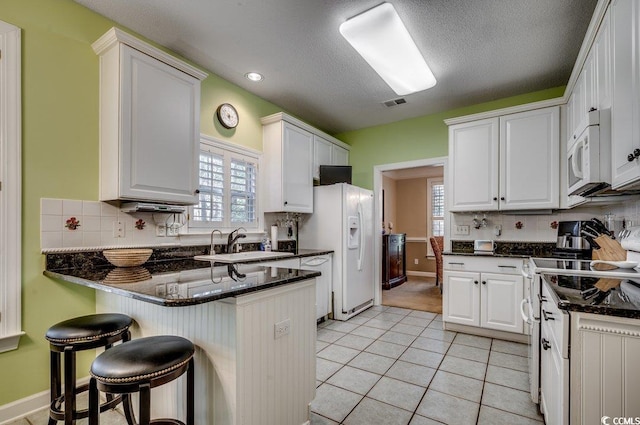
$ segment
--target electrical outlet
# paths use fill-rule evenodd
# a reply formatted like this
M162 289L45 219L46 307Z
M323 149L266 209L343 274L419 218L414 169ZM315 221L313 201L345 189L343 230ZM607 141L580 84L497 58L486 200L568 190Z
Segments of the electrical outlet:
M169 283L171 284L167 284L167 294L172 295L178 294L178 284L176 283Z
M167 236L166 235L166 226L162 225L157 225L156 228L156 236L161 237Z
M179 228L177 225L173 224L172 225L166 226L166 236L170 237L171 236L178 236L179 232Z
M274 338L277 339L281 337L290 333L290 319L287 319L282 321L275 324L274 327L274 334L275 332Z
M470 226L468 225L456 225L454 234L457 235L469 235L470 231Z
M125 223L121 221L114 221L113 224L113 237L116 238L124 238L125 236Z
M414 259L414 264L417 265L419 264L419 259L417 258Z

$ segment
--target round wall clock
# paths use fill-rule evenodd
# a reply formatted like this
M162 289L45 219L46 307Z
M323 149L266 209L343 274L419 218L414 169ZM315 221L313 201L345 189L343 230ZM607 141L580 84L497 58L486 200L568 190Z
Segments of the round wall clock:
M222 126L228 129L234 128L238 125L239 119L237 110L230 104L226 103L222 103L216 110L216 115L218 119Z

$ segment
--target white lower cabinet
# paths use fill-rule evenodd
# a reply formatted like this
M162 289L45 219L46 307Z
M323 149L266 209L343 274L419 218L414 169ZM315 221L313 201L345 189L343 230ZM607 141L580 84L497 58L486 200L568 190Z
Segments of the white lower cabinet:
M520 305L524 297L524 279L521 274L522 260L510 258L486 258L455 256L445 256L444 265L443 306L443 322L451 323L522 334L525 330L520 310Z

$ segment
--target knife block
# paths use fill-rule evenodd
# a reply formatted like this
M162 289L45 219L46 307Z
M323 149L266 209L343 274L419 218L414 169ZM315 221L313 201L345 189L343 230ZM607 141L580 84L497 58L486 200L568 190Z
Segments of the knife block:
M600 247L600 249L593 249L592 254L592 260L618 261L626 261L627 257L627 253L625 249L621 247L619 242L605 235L600 235L594 240ZM598 270L611 270L617 268L614 266L603 264L598 264Z

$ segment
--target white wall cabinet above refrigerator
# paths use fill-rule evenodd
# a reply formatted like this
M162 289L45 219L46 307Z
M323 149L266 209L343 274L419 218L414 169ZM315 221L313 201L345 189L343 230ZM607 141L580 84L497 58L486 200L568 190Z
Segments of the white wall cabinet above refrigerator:
M525 210L559 208L559 107L549 107L482 120L453 125L449 126L449 157L451 162L450 173L451 186L450 191L451 206L449 210L454 212L471 211Z
M200 100L200 82L207 74L147 44L116 28L112 28L93 44L93 49L100 57L100 200L144 200L176 204L197 204Z
M263 125L263 159L261 163L262 189L262 203L264 212L290 212L313 213L313 179L319 179L319 165L348 165L348 145L305 123L284 113L278 113L260 119Z

